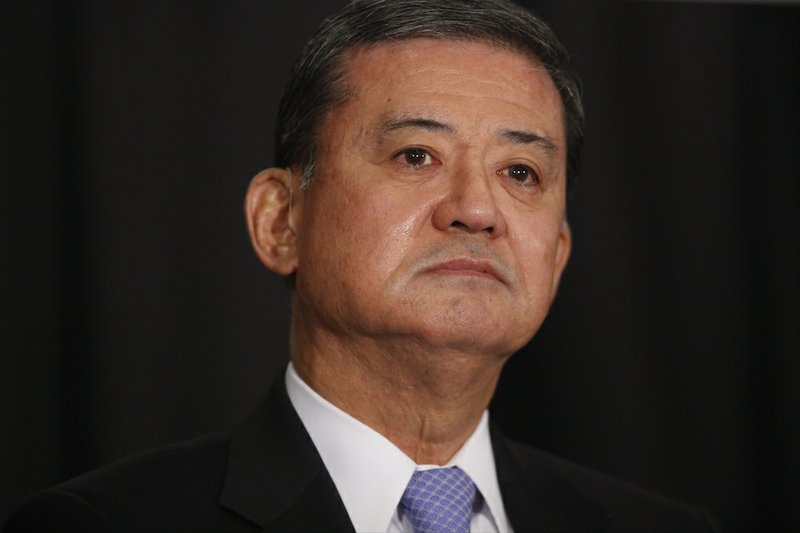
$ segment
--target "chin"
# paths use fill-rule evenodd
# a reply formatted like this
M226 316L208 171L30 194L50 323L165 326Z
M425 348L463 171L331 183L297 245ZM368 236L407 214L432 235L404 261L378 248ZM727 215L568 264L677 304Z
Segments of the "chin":
M510 324L506 323L498 323L497 316L488 317L484 315L472 316L456 315L449 315L447 320L440 319L427 321L415 328L415 336L424 344L430 347L432 351L477 352L490 356L507 356L518 350L528 342L533 333L528 331L520 331L509 328Z

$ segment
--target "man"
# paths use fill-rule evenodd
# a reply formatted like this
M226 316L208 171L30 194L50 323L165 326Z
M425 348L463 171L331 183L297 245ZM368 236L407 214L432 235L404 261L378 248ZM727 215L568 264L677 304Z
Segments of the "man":
M566 52L543 22L505 0L356 0L322 27L300 57L281 103L277 132L277 166L255 176L245 200L246 220L257 256L271 271L293 278L291 364L254 417L229 434L217 435L128 459L33 496L11 517L6 531L552 531L713 531L713 527L702 511L678 504L506 440L489 422L487 409L504 362L534 335L547 314L570 252L571 236L565 213L567 180L576 171L583 115L575 81L566 69Z

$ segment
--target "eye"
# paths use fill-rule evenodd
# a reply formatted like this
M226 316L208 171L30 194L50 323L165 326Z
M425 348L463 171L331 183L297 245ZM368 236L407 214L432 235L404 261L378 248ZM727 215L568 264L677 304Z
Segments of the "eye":
M421 148L407 148L398 154L402 159L403 162L410 167L419 168L428 165L432 162L432 157L427 151Z
M537 173L529 166L520 164L515 164L497 172L507 176L519 184L530 185L535 185L539 183L540 179Z

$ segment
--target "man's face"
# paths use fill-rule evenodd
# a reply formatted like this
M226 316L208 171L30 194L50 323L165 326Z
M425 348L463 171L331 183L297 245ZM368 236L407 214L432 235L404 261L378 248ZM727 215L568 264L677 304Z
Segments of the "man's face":
M474 350L506 356L521 347L537 331L551 304L571 243L565 220L565 139L560 98L548 74L528 57L487 44L429 39L416 39L378 46L353 53L346 62L346 84L353 94L324 117L319 130L316 179L307 191L297 192L292 214L297 242L297 303L304 318L340 337L393 341L410 339L430 349Z

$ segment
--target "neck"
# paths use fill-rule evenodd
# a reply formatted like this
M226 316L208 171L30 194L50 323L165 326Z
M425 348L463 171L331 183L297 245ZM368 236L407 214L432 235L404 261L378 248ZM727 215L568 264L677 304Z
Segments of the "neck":
M488 354L471 352L462 347L451 349L421 345L418 340L390 338L383 339L343 337L318 328L311 328L296 316L292 326L292 361L300 377L322 397L383 435L417 463L443 465L459 450L476 428L493 395L502 366L510 354Z

